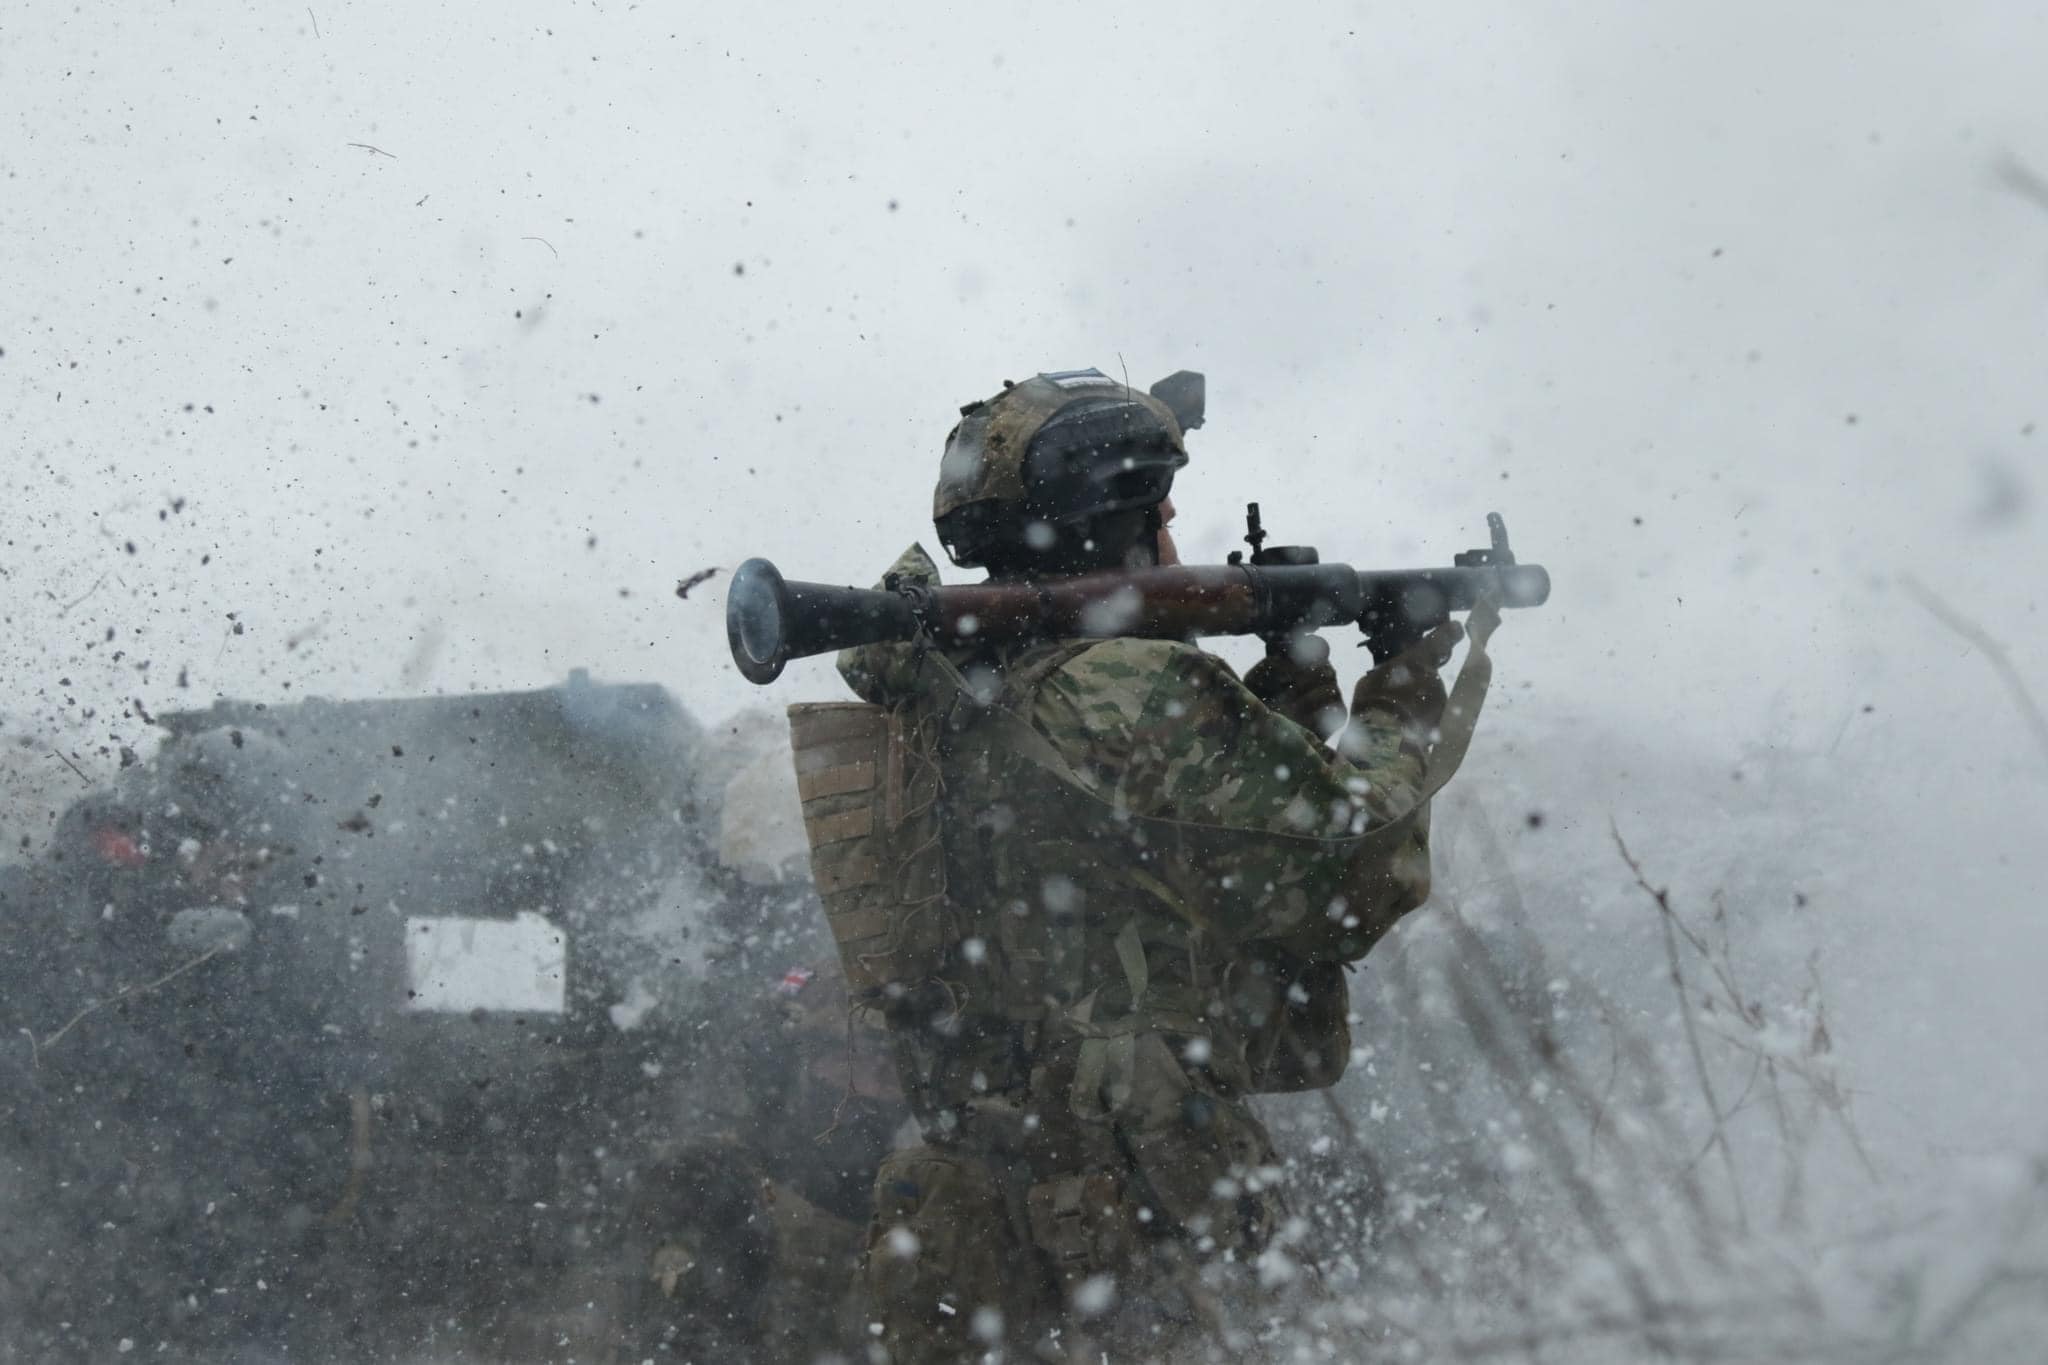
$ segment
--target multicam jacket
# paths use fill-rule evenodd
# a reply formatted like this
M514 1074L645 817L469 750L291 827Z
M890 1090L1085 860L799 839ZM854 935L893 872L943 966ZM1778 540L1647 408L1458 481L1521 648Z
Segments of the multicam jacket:
M1425 757L1391 708L1356 717L1338 752L1252 696L1224 661L1182 642L1140 639L1049 642L933 657L902 643L865 646L841 654L840 673L864 701L937 716L952 949L939 975L950 1037L997 1039L995 1046L919 1047L905 1085L921 1113L1011 1084L1002 1041L1021 1026L1027 1045L1009 1049L1020 1068L1058 1038L1151 1032L1207 1040L1208 1067L1225 1093L1331 1083L1348 1057L1342 970L1428 895L1427 806L1421 799ZM937 582L935 565L914 546L890 570L902 580ZM1311 1056L1277 1057L1282 1040L1306 1037Z

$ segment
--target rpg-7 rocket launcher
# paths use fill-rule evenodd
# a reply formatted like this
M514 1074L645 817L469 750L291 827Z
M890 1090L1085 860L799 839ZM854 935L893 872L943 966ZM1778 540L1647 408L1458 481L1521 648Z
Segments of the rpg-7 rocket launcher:
M749 559L735 572L727 593L727 633L733 657L743 675L757 685L774 681L789 660L859 645L926 638L939 647L1034 638L1169 638L1256 634L1270 642L1344 623L1357 623L1370 639L1429 629L1489 598L1503 608L1537 607L1549 598L1550 577L1542 566L1516 563L1501 515L1488 514L1491 546L1457 554L1451 567L1404 570L1365 570L1321 562L1311 546L1268 546L1255 502L1247 509L1249 556L1234 551L1225 565L1151 567L1027 581L937 586L890 580L878 591L788 580L767 559Z

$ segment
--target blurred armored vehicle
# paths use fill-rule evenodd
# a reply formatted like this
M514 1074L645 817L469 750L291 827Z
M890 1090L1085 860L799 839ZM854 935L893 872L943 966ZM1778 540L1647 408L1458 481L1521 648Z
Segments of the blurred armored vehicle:
M63 813L36 861L0 870L0 1217L10 1244L0 1267L0 1359L110 1358L127 1346L158 1358L364 1358L640 1360L657 1352L799 1358L835 1339L872 1173L902 1116L882 1066L851 1031L802 865L787 759L763 748L780 727L736 725L710 735L660 686L596 684L578 672L563 686L528 692L274 705L233 702L159 717L161 750Z

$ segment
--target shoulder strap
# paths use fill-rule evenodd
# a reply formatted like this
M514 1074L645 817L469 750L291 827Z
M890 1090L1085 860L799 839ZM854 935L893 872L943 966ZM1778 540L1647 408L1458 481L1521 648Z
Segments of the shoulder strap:
M1035 657L1002 672L1002 685L992 698L977 689L944 654L932 649L925 654L925 681L943 713L954 714L962 705L973 709L977 722L991 724L1001 736L1035 765L1065 782L1080 785L1080 777L1057 750L1017 709L1027 703L1047 678L1099 641L1069 641L1047 647Z

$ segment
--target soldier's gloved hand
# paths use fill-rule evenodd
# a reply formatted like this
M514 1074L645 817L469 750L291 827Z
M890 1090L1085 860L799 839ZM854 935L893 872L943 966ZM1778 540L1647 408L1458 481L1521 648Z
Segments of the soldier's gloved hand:
M1467 638L1474 650L1484 651L1488 642L1501 623L1499 602L1489 595L1478 601L1468 615L1465 624Z
M1326 739L1342 728L1346 718L1336 673L1329 661L1329 645L1315 634L1303 634L1269 648L1268 654L1244 676L1245 686L1266 706Z
M1361 677L1352 694L1352 715L1363 717L1369 712L1391 712L1406 724L1412 735L1426 735L1440 724L1448 696L1439 674L1466 633L1457 622L1446 622L1427 633Z
M1397 609L1372 613L1361 625L1362 634L1376 665L1385 664L1420 640L1428 631L1410 620L1404 612Z

